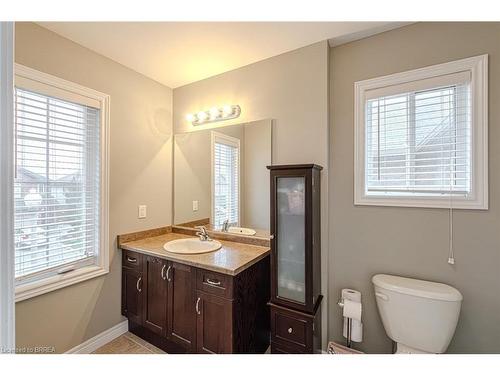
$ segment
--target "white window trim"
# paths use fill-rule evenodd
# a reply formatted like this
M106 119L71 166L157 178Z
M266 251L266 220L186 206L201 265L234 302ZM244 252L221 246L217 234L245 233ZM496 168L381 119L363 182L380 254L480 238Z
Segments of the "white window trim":
M355 82L354 89L354 205L363 205L413 207L475 209L488 209L488 55L486 54L446 63L361 81ZM429 197L375 196L366 194L365 185L365 105L367 94L370 90L374 90L394 85L406 84L415 81L438 77L464 71L471 74L472 136L472 161L471 165L472 179L472 193L468 198L454 196L451 200L448 195Z
M232 144L237 144L238 148L238 221L237 225L240 225L241 221L241 154L240 139L235 137L229 136L225 134L215 131L211 131L211 192L211 223L215 223L215 204L214 193L215 191L214 166L215 157L214 153L215 148L215 142L217 138L223 139Z
M6 351L15 349L15 318L14 283L14 253L10 250L14 247L13 180L14 173L13 168L13 146L14 142L13 125L13 77L14 45L14 22L0 22L0 177L0 296L0 348Z
M100 167L101 174L100 183L100 250L98 254L97 265L84 266L64 274L54 275L35 281L15 286L15 301L18 302L90 279L107 274L109 270L109 156L110 96L100 92L80 85L33 69L19 64L15 64L15 76L37 81L51 86L56 90L63 90L70 94L77 94L98 102L100 107L100 140L101 144Z

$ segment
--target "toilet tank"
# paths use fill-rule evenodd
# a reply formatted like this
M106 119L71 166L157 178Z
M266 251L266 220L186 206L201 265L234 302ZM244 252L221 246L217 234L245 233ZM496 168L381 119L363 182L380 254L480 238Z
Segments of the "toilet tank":
M445 284L390 275L379 274L372 277L372 281L374 285L376 300L381 319L387 334L394 341L430 353L444 353L453 337L458 320L463 297L457 289Z

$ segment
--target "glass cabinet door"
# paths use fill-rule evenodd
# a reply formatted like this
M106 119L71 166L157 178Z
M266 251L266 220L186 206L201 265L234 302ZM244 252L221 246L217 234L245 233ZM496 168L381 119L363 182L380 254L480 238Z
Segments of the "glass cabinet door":
M277 193L276 197L277 261L277 297L286 299L303 304L305 303L305 177L289 177L284 176L276 178L276 183Z

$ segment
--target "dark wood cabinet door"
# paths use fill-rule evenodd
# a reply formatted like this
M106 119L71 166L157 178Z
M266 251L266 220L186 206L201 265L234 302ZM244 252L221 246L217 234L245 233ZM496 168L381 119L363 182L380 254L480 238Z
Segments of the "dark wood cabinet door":
M270 189L271 229L273 236L271 240L271 299L273 303L309 313L313 312L320 293L321 271L320 255L321 251L320 242L320 172L321 166L309 165L300 165L269 166L271 181Z
M151 256L147 256L145 260L144 271L145 280L144 291L145 295L144 308L144 326L148 329L157 334L162 336L166 336L167 318L167 292L168 288L166 275L168 266L167 261Z
M197 291L195 304L197 317L196 322L196 345L198 353L231 353L233 349L233 305L232 301L213 295L201 291Z
M167 337L172 341L184 347L189 351L195 351L194 347L196 327L196 318L194 292L195 292L195 269L189 266L177 263L169 263L169 266L167 275L168 279L168 316Z
M144 287L143 273L136 270L123 268L122 273L122 314L128 318L129 320L138 324L142 324L143 318L143 307L144 295L143 291Z

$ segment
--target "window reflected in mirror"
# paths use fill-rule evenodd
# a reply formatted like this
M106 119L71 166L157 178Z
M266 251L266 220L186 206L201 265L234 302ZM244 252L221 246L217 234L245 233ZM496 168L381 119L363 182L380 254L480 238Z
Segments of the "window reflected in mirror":
M205 129L187 133L176 134L174 142L174 224L189 227L204 225L211 230L223 231L240 235L269 237L269 173L266 166L271 164L272 120L263 120L248 123Z

